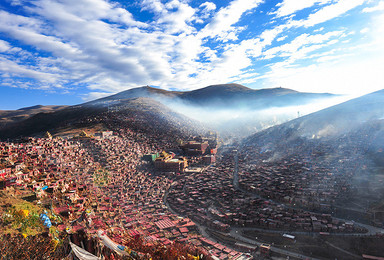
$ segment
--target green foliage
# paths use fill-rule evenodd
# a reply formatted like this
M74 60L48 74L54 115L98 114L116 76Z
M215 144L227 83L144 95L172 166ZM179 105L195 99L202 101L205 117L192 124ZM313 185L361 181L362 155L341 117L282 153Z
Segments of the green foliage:
M31 204L27 202L22 202L9 207L1 216L2 220L2 226L11 226L9 231L14 230L19 232L26 236L35 235L41 232L45 229L39 217L38 210L39 210L36 206Z

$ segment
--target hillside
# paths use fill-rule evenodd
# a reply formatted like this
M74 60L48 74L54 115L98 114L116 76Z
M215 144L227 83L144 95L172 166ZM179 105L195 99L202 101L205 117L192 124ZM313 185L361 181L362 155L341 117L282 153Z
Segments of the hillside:
M383 151L384 145L384 90L381 90L285 123L270 128L255 134L244 140L241 146L239 157L245 169L251 173L249 176L244 176L242 182L246 189L251 189L256 181L272 178L263 188L263 192L268 192L283 186L287 186L286 190L278 199L285 202L284 197L292 187L300 187L299 192L295 189L290 198L298 205L313 210L327 210L342 217L359 221L376 221L371 214L376 207L384 203L384 159ZM281 174L271 174L271 171L264 171L269 167L276 167L283 164L283 171L286 180L281 184Z
M151 87L147 86L145 86L141 87L135 88L120 92L116 94L112 95L92 101L85 103L88 104L96 104L102 102L113 101L127 99L142 97L146 97L155 99L158 98L173 98L181 95L182 93L183 92L173 91L169 91L161 89Z
M157 131L170 132L177 131L181 134L196 133L202 129L199 124L171 110L155 100L148 98L133 98L129 99L121 99L113 103L109 102L94 102L68 107L52 113L39 113L23 121L12 123L0 129L0 139L13 138L25 136L43 135L47 130L54 134L73 129L77 129L86 127L89 128L96 126L108 129L106 122L115 121L112 123L118 127L118 124L128 120L135 121L135 126L145 129L151 129L157 126Z
M52 105L48 106L37 105L35 106L23 108L16 110L0 110L0 128L6 124L10 124L15 122L19 122L39 113L48 113L58 111L67 107L68 106L56 106Z
M147 86L138 88L130 89L110 96L85 103L91 105L95 105L112 106L117 103L128 98L147 97L154 99L175 111L204 124L208 127L219 132L224 136L231 138L235 136L242 138L271 126L290 120L296 117L299 109L301 114L304 114L321 109L317 107L326 107L326 102L335 102L335 98L341 96L330 94L303 93L288 89L282 88L277 88L254 90L239 84L217 84L190 91L168 91Z
M268 129L252 136L247 141L255 142L266 145L286 145L298 139L308 140L315 139L323 140L336 138L350 134L361 129L375 121L382 120L384 115L384 89L343 103L299 118L286 123Z
M186 92L176 91L168 91L147 86L131 89L106 97L74 106L37 106L11 111L0 111L0 139L43 134L48 130L54 133L62 131L69 133L74 129L78 129L82 127L93 126L99 123L98 129L105 129L103 123L91 118L106 112L116 111L121 112L126 110L133 111L138 114L151 113L158 116L169 123L175 128L181 128L188 125L188 129L196 133L204 127L198 121L206 123L209 127L227 134L234 133L243 136L269 126L292 118L292 113L288 115L284 114L278 115L272 120L273 116L266 116L254 111L267 109L273 107L283 107L303 105L320 100L336 96L329 94L302 93L288 89L281 88L254 90L238 84L220 84ZM211 114L206 114L206 109L210 110ZM190 119L186 117L194 118L193 123ZM177 115L172 111L179 111ZM216 114L213 118L211 113Z

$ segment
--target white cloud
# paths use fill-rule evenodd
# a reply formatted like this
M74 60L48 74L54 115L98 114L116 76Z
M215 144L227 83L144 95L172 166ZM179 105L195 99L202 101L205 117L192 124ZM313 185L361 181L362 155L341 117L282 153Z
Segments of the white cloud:
M311 27L316 25L338 17L346 13L350 10L358 6L363 4L366 0L338 0L336 3L327 5L323 7L319 10L312 13L305 19L297 20L293 20L292 17L288 19L286 23L280 24L271 29L267 29L261 33L260 38L264 40L265 47L269 45L275 40L278 35L284 31L288 30L292 28L307 27ZM321 1L312 0L308 1L300 1L286 0L277 5L281 7L286 6L287 10L297 11L303 9L301 8L308 5L312 6L317 3L321 4L325 4L332 1L325 0ZM319 32L325 29L322 27L313 31L314 32ZM285 12L290 13L287 11L283 11Z
M216 11L216 5L212 2L205 2L200 5L198 11L197 9L197 13L194 18L194 22L197 23L203 24L204 22L208 20L209 16L210 18L214 12L215 9Z
M22 5L23 4L22 1L24 0L11 0L10 3L12 6Z
M210 23L200 32L199 36L203 38L208 37L214 38L218 36L222 40L231 32L236 32L240 29L232 26L237 23L240 19L244 13L257 7L263 0L234 0L226 7L221 8L216 14Z
M366 34L365 41L358 44L352 42L357 40L354 31L338 31L312 35L300 36L290 43L275 47L264 51L263 55L270 55L269 58L279 55L286 55L283 61L272 63L271 67L271 71L258 77L266 86L282 86L300 91L313 92L320 92L343 93L347 94L360 95L382 89L382 84L384 77L380 72L380 68L384 67L384 51L383 47L384 41L384 26L378 26L384 24L384 15L382 16L374 16L368 26L363 28L360 32ZM295 62L301 58L311 59L310 65L302 64ZM335 43L337 47L327 48L322 52L312 52L318 48L326 47ZM311 40L307 39L311 36Z
M282 24L277 26L272 29L268 29L263 31L260 36L260 37L263 41L264 46L266 46L270 45L277 36L285 30L293 26L293 24L292 23L288 23L286 24Z
M311 7L316 4L322 5L331 2L331 0L285 0L275 6L279 7L275 13L276 13L277 17L281 17L289 15L306 8Z
M380 71L384 64L384 52L373 55L367 53L364 58L359 55L353 57L349 56L338 56L333 59L324 59L319 63L314 63L308 66L293 67L285 66L274 66L271 72L263 77L273 86L281 86L294 89L299 91L312 92L325 92L347 94L359 95L375 91L381 88L384 77Z
M165 5L166 9L163 9L163 11L157 22L161 26L165 26L166 32L171 34L183 32L190 33L194 31L194 27L190 26L188 23L192 21L195 13L195 9L191 7L187 4L181 2L177 0L173 0Z
M279 41L284 41L287 37L287 35L283 36L282 36L276 39L276 41L281 42Z
M336 4L329 5L324 7L318 11L309 15L307 19L303 21L302 22L305 27L310 27L327 21L340 16L344 14L348 11L358 6L363 4L366 0L340 0L335 3Z
M38 1L36 7L30 7L29 11L38 14L49 22L43 26L31 18L5 13L0 24L0 30L14 38L40 50L47 51L61 59L61 65L70 79L76 79L88 83L93 80L93 84L112 91L119 91L127 85L123 82L136 82L136 84L151 82L159 78L159 70L161 63L155 62L148 62L148 51L144 48L148 46L133 47L122 44L126 37L131 39L135 37L138 41L146 35L135 29L128 32L123 29L118 29L113 25L99 20L107 17L112 20L120 18L122 24L127 25L127 16L117 16L116 13L122 13L120 8L102 4L99 0L100 5L95 5L95 9L79 12L84 8L83 3L76 5L79 1L75 1L69 6L49 0ZM151 48L157 52L150 55L153 61L159 60L159 51L155 48ZM102 85L104 77L112 77L113 84ZM133 25L140 26L142 24L131 21ZM51 35L42 35L43 27L45 32ZM157 37L155 33L154 37L145 37L153 40Z
M346 27L343 35L338 28L329 33L327 27L313 30L312 26L340 16L364 2L363 0L340 0L336 1L320 0L297 1L285 0L279 5L276 14L284 19L274 19L274 28L270 22L266 26L255 23L247 27L260 27L260 31L254 31L250 28L239 26L243 18L252 19L261 12L253 12L263 0L234 0L224 7L219 8L212 2L205 2L194 8L192 2L179 0L143 0L140 5L143 11L149 11L154 18L151 22L145 23L136 20L131 13L112 1L96 0L69 0L65 1L51 0L36 0L20 7L24 10L17 15L4 11L0 11L0 33L13 40L8 42L21 47L17 50L5 41L0 41L0 51L4 51L1 69L4 75L26 77L42 82L40 87L47 88L66 84L85 85L92 90L92 97L102 94L116 92L142 85L155 85L165 88L193 89L212 84L234 82L250 84L261 78L269 78L276 75L276 79L290 78L293 83L294 71L302 75L311 69L299 65L299 61L308 60L331 64L340 59L348 58L348 52L337 50L331 53L321 49L333 45L339 45L341 41L347 43L353 38ZM302 20L293 20L294 13L308 7L321 8ZM365 36L381 34L368 26L353 27L357 32L363 28L370 28ZM283 61L270 63L269 58L285 59ZM296 30L304 30L301 36L290 33ZM265 75L261 72L269 68L273 71ZM30 15L30 17L19 15L22 13ZM43 82L44 78L50 79ZM275 84L271 81L267 84Z
M152 11L156 13L161 13L163 12L165 8L161 1L159 0L144 0L141 2L142 10L147 10Z
M208 12L212 11L216 9L216 5L214 3L210 2L205 2L203 3L198 7L203 8L204 12Z
M11 47L9 43L5 41L1 40L0 41L0 52L6 52L11 49Z
M319 48L323 47L325 45L312 45L314 44L318 44L326 42L331 38L342 35L342 31L335 31L322 34L317 34L311 35L307 34L303 34L297 37L289 43L279 46L271 48L263 52L265 59L269 59L273 58L277 56L287 56L292 57L293 55L297 58L298 57L302 57L306 54ZM315 46L311 48L308 47L304 49L303 46L307 46L311 45ZM332 42L328 42L328 44L332 44ZM297 51L301 48L300 52ZM292 58L291 62L294 60Z
M384 1L380 1L376 6L371 7L367 7L362 10L362 12L367 13L378 11L380 11L384 10Z
M18 40L23 41L28 44L32 45L42 50L49 51L57 55L63 56L70 55L77 52L76 48L72 47L71 45L62 43L59 39L51 36L47 36L42 34L41 23L32 18L28 18L18 15L11 14L0 10L0 31L8 34L14 38Z
M0 71L9 75L8 77L12 76L17 77L26 77L41 81L47 83L52 83L57 81L57 76L55 75L39 71L33 68L29 68L25 66L17 64L16 62L0 57Z

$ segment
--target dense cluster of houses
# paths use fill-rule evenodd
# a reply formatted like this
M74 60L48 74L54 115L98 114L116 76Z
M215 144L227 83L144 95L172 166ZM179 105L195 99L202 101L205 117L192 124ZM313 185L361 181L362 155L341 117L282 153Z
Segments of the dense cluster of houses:
M98 230L105 230L111 239L117 243L124 244L124 240L141 237L148 246L158 244L169 245L176 241L201 248L207 255L215 255L221 259L245 259L243 254L206 239L200 235L193 220L173 214L168 210L162 201L166 192L171 186L174 180L155 169L152 163L142 159L145 154L155 154L174 145L171 139L159 138L160 142L156 142L156 133L150 136L126 128L122 128L114 133L110 132L97 133L93 136L83 133L70 139L54 138L48 133L45 138L31 138L18 143L0 142L0 189L17 189L17 194L43 206L61 219L55 224L58 230L65 231L71 234L82 232L86 234L88 238L96 235ZM73 236L74 242L85 247L88 251L94 253L95 249L91 245L90 240L82 240L77 236Z
M201 248L205 254L222 259L245 259L245 255L201 236L197 225L202 225L223 235L229 231L231 226L254 227L273 230L340 233L364 233L365 229L350 222L333 218L331 213L338 199L347 197L351 192L350 179L360 162L341 157L321 163L304 156L287 156L280 160L269 160L271 156L256 146L249 146L237 153L223 153L216 164L217 136L201 137L176 145L177 133L164 135L163 126L155 122L148 133L131 125L114 125L117 121L110 121L109 126L116 131L106 131L90 135L84 132L70 138L53 137L48 132L45 138L30 138L21 142L0 142L0 189L13 189L19 197L39 204L61 218L52 222L59 230L74 234L82 232L89 237L95 236L100 229L105 231L114 242L124 244L127 239L140 238L148 245L169 245L176 241ZM186 168L190 164L202 166L199 170ZM96 250L87 242L85 248L92 253ZM238 171L238 184L233 176ZM185 156L176 156L172 149ZM141 118L136 119L139 126ZM171 206L172 212L166 206ZM80 244L80 239L74 243Z
M356 226L353 222L347 222L336 219L329 214L316 213L276 203L271 200L257 196L252 196L233 186L233 176L235 165L233 154L230 153L223 157L219 164L214 167L210 167L203 173L195 173L180 180L172 186L169 193L168 200L170 206L181 214L189 217L193 220L197 222L220 231L227 232L230 226L255 227L278 230L285 230L313 232L366 232L364 228ZM257 181L253 185L259 186Z
M281 162L269 162L261 164L240 164L240 187L246 190L259 195L265 198L271 199L291 205L303 207L312 210L319 210L323 212L331 213L334 209L333 206L338 198L345 198L350 191L350 186L347 181L349 174L342 175L333 173L329 168L316 166L306 167L305 163L295 158L290 158Z

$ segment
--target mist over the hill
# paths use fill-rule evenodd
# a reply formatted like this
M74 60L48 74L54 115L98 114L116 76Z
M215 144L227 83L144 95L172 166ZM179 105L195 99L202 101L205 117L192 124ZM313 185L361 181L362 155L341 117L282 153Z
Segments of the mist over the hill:
M351 98L348 96L333 96L329 98L322 98L314 99L311 103L300 105L293 104L286 106L272 106L264 108L255 108L255 106L250 106L248 103L244 104L238 103L234 104L229 102L227 106L219 105L203 105L193 104L180 98L167 98L157 97L156 100L166 105L173 110L190 118L201 122L209 127L219 132L225 136L230 136L242 138L264 129L286 122L295 118L303 116L343 102ZM224 102L217 102L221 104Z
M133 98L145 97L161 103L173 111L200 122L210 129L218 131L223 137L233 137L242 138L262 130L331 106L347 100L352 97L325 93L307 93L281 87L277 88L253 89L247 87L239 84L231 83L229 84L223 84L211 85L203 88L190 91L170 91L147 86L131 89L103 98L85 103L94 106L99 105L111 107L118 106Z

